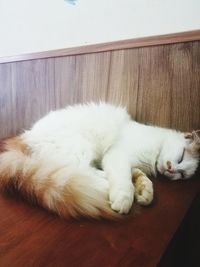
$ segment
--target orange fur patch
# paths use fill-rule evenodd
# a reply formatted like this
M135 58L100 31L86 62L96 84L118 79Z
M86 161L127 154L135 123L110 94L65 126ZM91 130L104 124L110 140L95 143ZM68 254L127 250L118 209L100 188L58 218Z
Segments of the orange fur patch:
M142 192L143 188L142 183L143 179L141 179L145 176L146 176L141 170L137 169L135 169L132 174L132 178L135 186L135 190L136 189L138 194L140 195Z
M81 173L67 178L66 183L61 186L56 183L57 172L61 171L62 168L55 168L51 171L45 166L31 158L31 149L23 140L20 136L3 140L0 143L0 189L11 192L20 192L23 197L29 201L40 205L47 209L57 213L62 217L66 218L83 216L97 218L103 217L114 220L127 217L116 213L110 207L108 199L108 193L103 192L97 188L92 186L93 182L93 177L88 177ZM66 174L63 170L63 176L68 175L68 171L66 169ZM41 177L42 174L45 177Z
M187 147L189 148L186 148L186 151L194 157L199 157L200 151L200 146L193 142L192 144Z
M16 136L18 137L9 138L4 140L4 149L9 150L15 150L20 151L26 155L30 155L31 151L30 147L24 142L20 136Z
M28 145L24 143L21 137L15 137L11 138L8 138L0 141L0 184L1 188L11 189L8 191L13 191L14 189L19 187L18 183L22 177L22 172L24 159L25 155L31 154L30 153L30 149Z
M138 169L134 169L134 170L132 174L132 178L134 183L136 183L141 176L145 176L145 175L142 171Z

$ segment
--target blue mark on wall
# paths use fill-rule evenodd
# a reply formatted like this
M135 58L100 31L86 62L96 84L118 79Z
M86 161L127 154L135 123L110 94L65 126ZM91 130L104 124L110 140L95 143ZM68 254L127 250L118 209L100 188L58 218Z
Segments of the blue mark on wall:
M76 4L78 0L63 0L66 2L72 5L76 5Z

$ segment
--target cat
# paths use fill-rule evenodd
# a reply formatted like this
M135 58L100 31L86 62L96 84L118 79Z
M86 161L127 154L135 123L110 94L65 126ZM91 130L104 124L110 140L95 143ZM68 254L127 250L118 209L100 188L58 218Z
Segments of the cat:
M195 172L198 166L200 151L200 139L198 135L198 131L186 134L169 129L145 125L132 120L124 107L116 106L106 103L91 103L69 106L60 110L52 111L33 125L32 129L26 131L19 136L1 141L0 150L0 190L17 190L26 198L36 202L45 208L56 213L65 218L85 216L95 218L101 217L115 219L129 213L134 201L141 205L149 205L153 199L153 184L147 176L151 175L155 176L160 173L173 180L190 178Z

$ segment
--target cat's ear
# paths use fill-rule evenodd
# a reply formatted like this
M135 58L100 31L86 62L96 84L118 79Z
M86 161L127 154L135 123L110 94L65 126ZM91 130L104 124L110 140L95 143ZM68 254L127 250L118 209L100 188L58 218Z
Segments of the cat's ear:
M197 130L192 132L192 137L195 143L200 146L200 130Z
M200 153L200 130L195 130L197 131L192 131L192 133L187 133L185 134L185 138L188 139L188 140L193 151L194 152Z
M197 131L192 131L190 134L189 132L185 133L184 134L185 139L188 139L189 142L189 140L194 142L198 144L200 143L200 130L195 130Z

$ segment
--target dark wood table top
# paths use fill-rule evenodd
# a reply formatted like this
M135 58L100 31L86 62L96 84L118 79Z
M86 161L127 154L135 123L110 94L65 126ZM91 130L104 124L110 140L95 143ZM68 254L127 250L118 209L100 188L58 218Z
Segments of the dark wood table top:
M58 267L67 266L95 267L120 266L155 267L159 261L171 239L181 223L193 200L198 192L200 192L200 179L196 178L188 181L182 181L172 182L162 179L154 179L155 197L154 203L149 207L141 208L133 218L124 221L116 222L110 222L102 220L98 221L90 221L83 219L79 221L65 221L37 207L33 207L20 200L6 196L0 195L0 266L3 267L39 267L54 266Z

